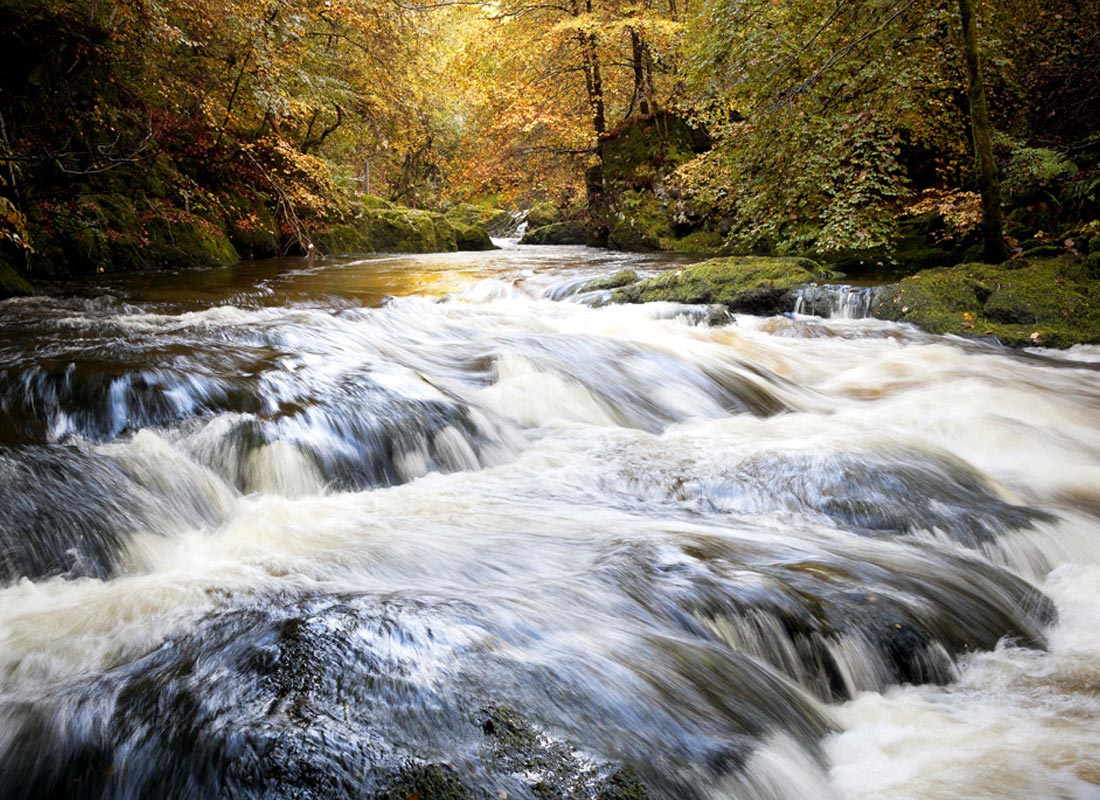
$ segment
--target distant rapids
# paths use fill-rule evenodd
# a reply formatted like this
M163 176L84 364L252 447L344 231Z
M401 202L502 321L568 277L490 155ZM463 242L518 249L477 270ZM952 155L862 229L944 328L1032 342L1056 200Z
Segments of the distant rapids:
M236 269L115 277L0 306L0 798L228 798L805 800L1100 797L1100 347L1019 352L864 318L875 290L843 287L804 293L793 315L733 318L678 304L610 305L585 283L628 267L646 275L676 265L664 257L506 243L499 252L249 264Z

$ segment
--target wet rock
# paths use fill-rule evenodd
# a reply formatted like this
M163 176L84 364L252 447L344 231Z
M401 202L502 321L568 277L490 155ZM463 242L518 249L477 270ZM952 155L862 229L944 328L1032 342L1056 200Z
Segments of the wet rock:
M620 288L636 283L640 280L640 276L633 270L625 269L617 272L611 275L594 279L586 283L580 288L579 292L583 293L597 291L603 291Z
M326 232L317 238L323 252L348 254L361 253L411 253L452 252L458 250L481 250L494 248L482 223L476 222L469 223L445 216L440 213L407 208L375 199L368 203L361 203L358 213L350 220L330 226Z
M61 447L27 448L16 450L0 449L0 586L22 577L37 579L64 573L74 577L88 576L102 578L112 575L123 556L123 545L141 515L136 507L141 499L121 468L108 459ZM56 502L59 497L65 497L65 503Z
M494 800L502 795L529 800L553 796L567 800L643 800L650 796L640 778L615 760L588 754L503 704L491 702L487 691L448 669L446 681L425 680L421 659L437 665L455 645L433 631L441 618L417 620L419 611L357 599L281 609L248 607L209 616L194 633L179 636L139 658L59 693L74 723L63 730L54 726L47 703L16 716L0 703L6 724L19 728L22 736L4 742L0 797L101 799L120 796L287 798L303 800L409 800Z
M408 800L413 797L419 800L471 800L476 797L486 797L485 793L472 794L455 775L453 771L442 765L429 763L414 763L407 766L400 771L390 786L372 796L373 800Z
M561 221L561 212L555 204L548 202L540 202L529 209L526 215L526 219L529 230L553 225Z
M451 223L455 229L456 247L459 251L484 251L498 249L492 242L490 236L485 227L478 225L466 225L459 223Z
M535 245L585 245L587 234L587 226L582 221L567 221L529 229L520 240L520 244Z
M1034 346L1067 347L1074 344L1100 342L1100 283L1090 275L1087 261L1080 256L1062 255L1056 258L1022 258L999 265L969 263L942 269L926 270L904 279L878 296L872 310L875 317L911 323L932 333L971 336L994 336L1005 344L1018 347Z
M714 259L680 270L667 272L615 291L611 302L636 303L663 301L686 303L719 303L736 312L768 315L783 312L793 307L795 289L825 277L826 273L814 261L796 258L731 257Z

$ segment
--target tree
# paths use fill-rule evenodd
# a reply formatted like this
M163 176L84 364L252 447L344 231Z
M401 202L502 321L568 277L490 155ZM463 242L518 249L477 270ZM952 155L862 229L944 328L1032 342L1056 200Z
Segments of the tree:
M977 165L977 178L982 208L982 228L984 255L985 260L991 263L1001 263L1008 255L1003 235L1003 218L1001 189L992 145L993 131L989 118L982 67L978 50L978 39L973 0L958 0L967 76L967 92L971 129Z

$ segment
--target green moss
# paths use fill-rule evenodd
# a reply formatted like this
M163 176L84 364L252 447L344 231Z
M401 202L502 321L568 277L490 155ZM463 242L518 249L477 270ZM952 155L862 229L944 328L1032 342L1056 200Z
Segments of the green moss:
M597 800L648 800L651 796L648 790L632 769L628 767L617 770L605 780L602 788L597 796Z
M674 238L670 219L666 210L655 195L645 190L624 191L614 204L610 219L608 241L608 247L635 252L653 252L665 249L663 242Z
M701 132L693 130L684 119L671 114L659 114L651 117L632 119L615 131L601 143L601 153L605 178L610 181L621 181L633 187L650 186L656 177L667 174L706 147Z
M393 203L383 198L373 195L364 195L357 199L359 204L363 209L382 210L392 210L398 207Z
M142 179L142 187L146 195L153 198L163 199L168 197L172 190L173 185L181 178L167 155L161 154L152 159Z
M464 203L446 211L446 216L456 227L463 226L474 226L481 227L489 233L503 232L512 224L512 213L496 207L468 203Z
M547 202L542 202L533 206L528 212L526 218L529 229L534 229L554 224L559 222L561 218L560 210L553 203Z
M410 764L401 771L392 785L383 791L375 795L375 800L444 800L470 800L473 796L470 792L447 767L436 764Z
M636 283L641 279L638 273L633 270L621 270L609 276L594 279L585 284L580 290L580 292L587 292L608 290L621 288Z
M528 230L520 240L520 244L537 245L576 245L586 243L587 227L582 221L566 221L543 226Z
M933 333L972 336L993 336L1011 346L1029 346L1036 343L1053 347L1065 347L1077 343L1100 343L1100 284L1089 274L1087 262L1079 257L1064 255L1055 258L1026 258L996 266L974 263L924 271L904 279L883 293L873 311L877 318L909 322Z
M179 268L199 266L228 266L238 262L241 258L224 232L206 219L174 209L170 214L153 217L145 221L144 228L145 245L140 256L143 266L158 268Z
M700 229L682 237L666 239L661 242L662 249L673 252L692 254L710 254L719 255L725 248L724 237L716 230Z
M664 301L687 303L721 303L734 311L758 314L780 313L791 306L793 289L827 276L820 266L811 260L798 258L731 257L714 259L680 270L668 272L615 291L611 301L630 303Z
M456 247L460 251L483 251L497 249L493 243L485 227L476 224L470 225L452 221L451 223L455 232Z
M27 296L33 294L34 290L32 285L15 270L4 258L0 255L0 299L4 299L19 296Z
M449 252L458 249L459 231L442 214L403 207L363 209L355 218L332 226L318 238L321 249L327 253L410 253Z
M432 252L443 252L454 251L458 249L458 234L454 226L442 214L430 214L429 220L432 227L434 244L431 249Z

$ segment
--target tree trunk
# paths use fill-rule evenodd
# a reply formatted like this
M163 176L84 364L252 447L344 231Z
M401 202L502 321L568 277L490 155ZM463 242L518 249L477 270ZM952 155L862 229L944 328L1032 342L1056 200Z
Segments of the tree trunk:
M959 0L959 10L962 28L968 85L968 96L972 134L976 158L978 183L982 207L982 225L984 241L984 259L991 264L1005 261L1008 255L1003 236L1002 194L992 147L992 134L977 43L977 34L973 0Z
M596 162L586 171L586 191L589 214L593 222L592 243L599 245L606 243L608 227L602 164L602 151L607 132L607 126L603 82L598 48L599 42L596 32L577 31L577 40L581 53L587 94L596 142ZM578 0L573 0L572 8L574 16L581 16L582 10ZM593 10L592 0L586 0L584 12L590 16Z
M631 27L630 32L632 51L633 81L634 85L631 106L632 112L636 102L641 116L649 116L650 109L646 76L646 68L645 47L641 36L637 29Z

